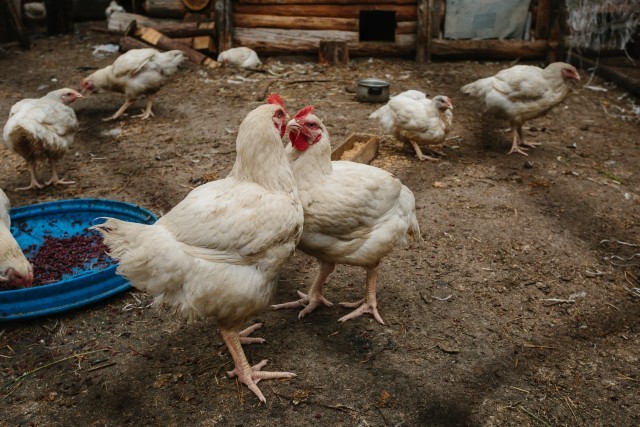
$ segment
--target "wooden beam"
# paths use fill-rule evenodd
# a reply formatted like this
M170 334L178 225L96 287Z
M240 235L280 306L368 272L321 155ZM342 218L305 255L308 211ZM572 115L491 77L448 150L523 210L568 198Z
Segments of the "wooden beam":
M154 46L146 43L136 38L129 36L124 36L119 40L120 51L125 52L135 49L154 48Z
M342 18L298 16L288 16L266 15L236 13L234 16L234 23L236 27L251 28L261 27L270 28L295 29L331 30L348 31L358 31L358 19L354 18Z
M548 38L549 34L550 15L551 9L551 4L550 0L538 0L536 15L535 30L534 35L535 39L543 39Z
M359 18L360 10L371 10L396 11L396 21L411 21L417 19L417 9L415 5L379 4L354 5L316 4L303 5L299 4L285 5L280 5L246 4L234 3L234 13L261 15L294 16L317 17L350 18L352 19Z
M174 40L166 36L152 28L141 27L134 30L134 34L145 42L158 47L164 50L180 50L195 64L203 64L212 67L218 66L217 62L201 53Z
M394 56L410 54L415 51L415 42L416 36L412 34L397 34L395 43L383 42L358 42L359 36L357 32L321 30L303 30L256 28L237 28L234 37L234 44L250 47L259 53L272 54L282 53L317 54L321 40L330 41L340 41L348 43L348 50L350 55L384 55Z
M145 0L143 4L144 9L149 16L166 17L182 17L188 12L182 0Z
M429 4L428 0L418 0L417 11L417 20L416 43L416 57L415 59L418 64L423 64L425 61L426 48L427 40L430 36L430 32L428 30L428 26Z
M640 79L635 79L607 66L580 55L572 53L570 59L572 64L579 67L594 68L596 73L600 76L615 83L621 87L637 96L640 96Z
M115 12L109 20L108 28L111 33L123 34L131 22L135 20L138 25L154 28L170 38L179 38L199 36L214 35L215 31L215 23L211 22L186 22L170 20L157 20L150 19L144 16L134 14Z
M432 54L437 56L458 57L474 57L498 59L511 59L520 58L525 59L544 58L548 40L525 41L519 40L454 40L432 39Z

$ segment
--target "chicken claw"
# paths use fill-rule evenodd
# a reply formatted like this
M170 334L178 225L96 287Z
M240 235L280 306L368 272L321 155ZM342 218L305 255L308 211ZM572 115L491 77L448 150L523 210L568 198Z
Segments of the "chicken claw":
M234 361L235 367L232 371L228 371L227 375L231 378L237 377L239 381L247 386L258 398L262 403L266 403L266 399L263 394L257 386L258 382L264 379L291 378L296 377L296 374L288 372L270 372L261 370L267 363L266 359L253 366L249 365L241 345L240 338L238 333L221 327L219 332L222 338L225 342Z
M378 312L375 296L373 302L366 302L364 299L353 303L340 303L341 307L352 308L358 307L357 309L346 315L342 317L337 321L344 322L348 320L353 319L360 316L365 313L371 314L380 324L385 324Z
M240 342L242 344L262 344L266 342L266 339L262 338L247 337L256 330L262 327L264 325L261 323L257 323L243 330L238 333Z
M308 295L298 290L298 295L301 299L292 302L274 305L270 306L274 310L305 307L299 314L298 318L301 319L307 314L311 313L316 308L321 305L329 307L334 305L323 296L323 288L329 275L334 271L336 263L331 262L319 261L319 269L314 282L309 290L309 294Z

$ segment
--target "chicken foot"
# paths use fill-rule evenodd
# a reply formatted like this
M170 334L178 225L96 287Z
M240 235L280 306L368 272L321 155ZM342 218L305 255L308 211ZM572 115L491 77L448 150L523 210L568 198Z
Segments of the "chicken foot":
M415 151L416 155L417 158L421 161L427 160L432 161L438 161L439 159L434 157L425 155L422 151L419 145L414 141L410 139L408 141L413 147Z
M323 288L329 275L335 270L335 263L326 262L318 260L319 264L319 269L314 282L308 292L308 295L298 290L297 292L300 299L292 302L273 305L270 307L274 310L295 308L304 307L304 309L300 311L298 318L300 319L315 310L318 306L323 305L330 307L334 305L323 296Z
M57 172L56 165L54 161L50 161L51 175L51 179L44 184L48 186L51 185L64 185L75 184L76 181L72 181L59 178Z
M235 366L232 371L226 373L231 378L237 377L239 381L247 386L258 398L262 403L266 403L266 399L256 384L261 380L266 379L289 378L296 377L296 374L288 372L270 372L261 370L267 363L266 358L254 366L250 366L243 351L238 332L237 332L220 327L219 332L227 347L234 361Z
M367 281L365 298L359 301L352 303L340 303L341 306L349 308L357 308L357 309L339 319L338 321L343 322L360 316L365 313L371 314L381 325L385 323L379 314L377 308L376 290L377 278L379 270L379 263L372 268L367 270Z
M123 105L111 116L104 119L102 120L105 121L109 121L114 120L122 116L127 109L132 105L133 105L134 101L131 101L127 99Z
M513 135L513 140L512 147L508 154L511 154L515 152L528 156L528 154L523 147L535 148L542 143L530 142L525 141L523 134L522 125L512 125Z
M138 115L134 115L133 117L138 118L142 118L140 119L145 120L151 117L155 117L155 115L152 111L152 97L148 95L147 98L147 102L145 110L143 110L143 113Z
M29 186L16 188L15 191L22 191L29 190L35 188L40 189L44 188L44 185L39 183L36 177L36 173L35 172L36 166L35 162L28 162L28 166L30 174L30 182Z

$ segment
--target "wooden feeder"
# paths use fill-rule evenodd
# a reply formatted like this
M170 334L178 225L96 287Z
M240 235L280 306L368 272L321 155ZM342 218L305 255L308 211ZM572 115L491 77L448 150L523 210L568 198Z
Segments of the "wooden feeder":
M379 140L377 136L369 134L357 133L353 133L342 143L334 148L331 155L331 160L344 160L368 164L377 156Z

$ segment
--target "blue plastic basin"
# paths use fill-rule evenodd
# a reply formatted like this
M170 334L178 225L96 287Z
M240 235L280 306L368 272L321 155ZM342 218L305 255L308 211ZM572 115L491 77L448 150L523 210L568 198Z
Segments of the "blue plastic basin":
M101 222L98 217L111 217L133 222L152 224L158 219L149 211L132 204L104 199L73 199L45 203L11 209L12 233L23 250L32 244L38 247L43 244L45 235L60 238L81 234L89 227ZM48 315L83 306L101 300L130 288L129 282L124 278L116 274L116 264L100 269L83 269L63 277L59 282L24 289L0 291L0 321L20 319Z

